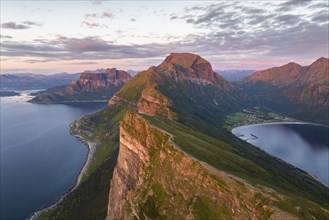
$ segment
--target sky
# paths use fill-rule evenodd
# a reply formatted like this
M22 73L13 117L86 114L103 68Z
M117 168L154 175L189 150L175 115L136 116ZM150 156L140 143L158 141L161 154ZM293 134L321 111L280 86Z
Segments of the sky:
M70 73L109 67L126 70L144 70L153 65L158 66L170 52L184 52L195 53L210 61L214 69L251 69L258 70L283 65L289 62L296 62L302 65L309 65L319 57L329 57L329 4L327 0L292 0L252 1L248 0L234 1L108 1L101 0L69 1L25 1L1 0L1 74L23 72L47 74L51 73L66 72Z

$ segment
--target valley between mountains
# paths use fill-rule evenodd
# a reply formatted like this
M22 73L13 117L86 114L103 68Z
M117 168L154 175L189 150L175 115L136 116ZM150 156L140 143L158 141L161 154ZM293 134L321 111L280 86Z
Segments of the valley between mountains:
M329 219L329 188L305 172L274 157L234 136L225 126L232 115L248 111L260 111L265 114L329 125L329 58L320 58L308 67L293 63L257 72L232 84L213 70L209 62L196 54L184 53L171 53L162 63L139 73L132 78L127 72L114 69L106 69L95 73L85 72L68 86L52 88L42 92L38 92L31 102L48 104L92 100L108 100L108 107L92 115L87 115L72 124L72 133L80 136L87 142L96 143L96 148L92 158L78 186L53 208L44 211L33 217L37 219L226 219Z

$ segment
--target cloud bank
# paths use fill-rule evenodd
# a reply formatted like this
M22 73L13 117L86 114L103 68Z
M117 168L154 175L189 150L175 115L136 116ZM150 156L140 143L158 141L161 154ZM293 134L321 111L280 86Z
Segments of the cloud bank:
M40 63L64 60L76 64L86 65L91 64L97 64L97 60L116 59L144 59L145 66L149 66L148 61L162 58L171 52L190 52L199 54L206 57L215 64L220 64L215 68L221 68L220 63L226 63L231 68L239 67L244 65L248 68L261 68L267 65L273 66L276 62L303 61L310 61L322 56L328 56L329 45L328 41L329 35L329 3L325 1L290 0L285 2L281 1L244 2L240 1L220 1L212 3L195 4L185 8L181 12L169 13L159 12L158 14L171 23L171 29L167 30L166 34L159 34L155 31L151 33L139 34L127 30L123 27L115 32L121 33L119 37L144 38L142 39L153 38L147 43L133 43L127 44L119 43L114 39L110 40L103 35L99 35L101 30L95 28L111 28L101 22L108 21L115 22L116 20L125 18L127 21L136 23L136 29L138 29L138 23L141 19L137 15L115 14L109 9L82 14L81 28L85 27L99 31L96 36L81 36L77 37L57 36L52 38L46 37L40 37L31 41L15 41L10 35L1 35L1 54L8 59L24 58L26 63ZM12 21L1 24L3 29L23 30L42 25L36 22L28 21L18 23ZM194 31L182 37L177 34L180 30L175 29L175 24L182 24L192 27ZM92 3L100 7L105 3L100 0L93 0ZM157 43L156 38L166 38L165 43ZM150 8L150 13L154 13Z

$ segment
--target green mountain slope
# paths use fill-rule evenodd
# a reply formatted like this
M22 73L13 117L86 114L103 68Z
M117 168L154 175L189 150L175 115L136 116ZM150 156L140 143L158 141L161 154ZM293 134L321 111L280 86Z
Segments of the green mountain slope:
M77 132L87 140L91 140L98 143L94 157L80 185L55 208L41 215L39 219L115 219L180 219L184 218L207 219L329 219L329 189L304 172L277 159L235 137L223 127L226 116L243 108L240 103L248 99L211 69L211 65L205 59L193 54L170 54L163 63L140 73L126 84L109 102L108 108L91 116L85 116L73 125L73 133Z

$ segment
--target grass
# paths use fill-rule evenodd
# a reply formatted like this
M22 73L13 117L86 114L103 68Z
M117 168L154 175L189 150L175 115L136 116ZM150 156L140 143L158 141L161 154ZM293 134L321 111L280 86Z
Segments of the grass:
M95 172L96 170L109 156L114 154L114 151L117 151L118 147L118 141L119 131L118 126L126 111L125 107L116 113L113 117L108 118L109 122L107 121L99 121L96 117L86 118L81 119L89 121L84 125L85 129L92 129L92 137L87 136L87 140L89 137L89 140L97 143L97 147L94 155L89 165L86 175L83 176L82 181L85 181L88 177L89 174Z
M232 219L231 214L232 216L231 210L224 204L218 204L214 205L209 196L196 196L194 199L193 208L196 215L196 219L201 219L199 220L208 219L220 219L218 218L220 215L221 219ZM211 210L213 211L208 211Z
M220 170L222 170L242 178L255 185L260 185L268 187L291 198L293 203L297 205L304 202L315 204L314 208L319 214L324 213L319 206L329 208L329 189L301 171L283 162L278 160L250 145L234 137L230 137L230 142L223 141L219 138L213 137L207 134L207 130L197 130L173 121L169 121L158 118L150 117L146 117L153 124L174 135L174 140L184 151L198 159L207 163ZM212 128L212 132L220 134L224 132L219 129ZM306 209L306 212L310 214L311 210Z
M256 195L255 199L250 191L250 187L236 180L228 183L230 178L215 175L210 172L198 162L185 157L184 153L173 147L168 140L169 136L150 126L138 116L134 118L130 115L129 120L125 120L122 124L122 127L131 138L137 139L139 143L142 143L149 156L149 165L142 167L142 172L138 174L139 178L138 181L140 185L129 192L129 196L124 204L131 207L138 216L150 219L181 219L187 216L191 211L196 219L231 219L233 215L233 209L242 211L241 215L247 215L254 212L257 217L264 219L268 219L271 214L271 209L264 206L269 203L266 196ZM255 202L257 202L257 208L253 209ZM149 121L154 118L145 116ZM238 197L239 202L234 198Z
M133 111L129 103L137 105L136 101L139 100L144 89L155 89L166 97L169 97L172 102L171 110L175 113L175 121L159 117L142 116L147 119L150 123L174 135L174 141L183 151L201 161L204 161L219 170L222 170L248 181L251 184L257 187L267 187L285 196L286 199L277 199L276 203L269 201L268 198L260 195L255 195L253 202L257 202L261 211L264 205L274 205L304 220L312 216L328 219L328 213L325 213L321 207L329 208L329 189L303 172L238 139L228 131L222 127L228 119L228 126L248 118L248 115L263 112L261 101L259 106L260 108L249 109L250 106L237 104L235 97L215 89L214 86L192 86L188 83L174 83L173 80L161 75L152 74L152 70L139 73L136 77L128 82L117 95L128 102L129 106L121 106L120 103L113 107L82 120L84 130L88 131L84 137L100 143L87 174L80 186L55 209L45 213L41 217L46 216L40 219L105 219L110 182L118 151L118 143L119 143L119 124L128 108ZM131 135L138 139L145 147L148 143L156 142L156 147L150 149L151 166L145 170L143 177L145 182L138 189L139 200L134 204L139 206L140 216L148 217L153 219L161 219L168 212L173 219L178 219L179 213L178 214L170 210L177 207L180 213L187 213L186 205L193 206L196 216L198 216L200 219L217 217L219 215L228 220L230 216L230 210L223 206L215 206L209 198L201 193L200 195L195 194L201 189L196 187L207 178L217 182L216 186L224 189L229 186L219 179L209 175L209 173L201 172L197 162L189 164L186 169L197 174L198 180L195 179L188 181L180 179L182 175L177 177L177 169L175 169L175 165L183 162L184 154L176 150L166 141L167 135L162 134L152 128L150 132L151 142L145 140L147 133L136 130L136 125L121 124ZM236 184L237 190L233 194L239 198L245 194L246 186ZM277 116L268 111L264 117L272 118ZM154 83L160 75L162 78L162 85ZM181 189L181 192L170 189L172 184ZM193 197L185 201L183 191L189 192L185 194ZM269 212L262 213L263 217L266 219L270 214ZM301 207L303 210L297 212L295 207ZM161 159L160 152L167 154ZM204 192L208 192L209 188L203 188ZM249 211L245 206L244 211Z
M143 91L148 88L154 87L155 85L154 79L156 78L156 74L152 74L152 71L143 71L136 75L133 79L133 80L128 81L125 86L121 89L117 95L122 98L131 102L137 102L141 96Z

